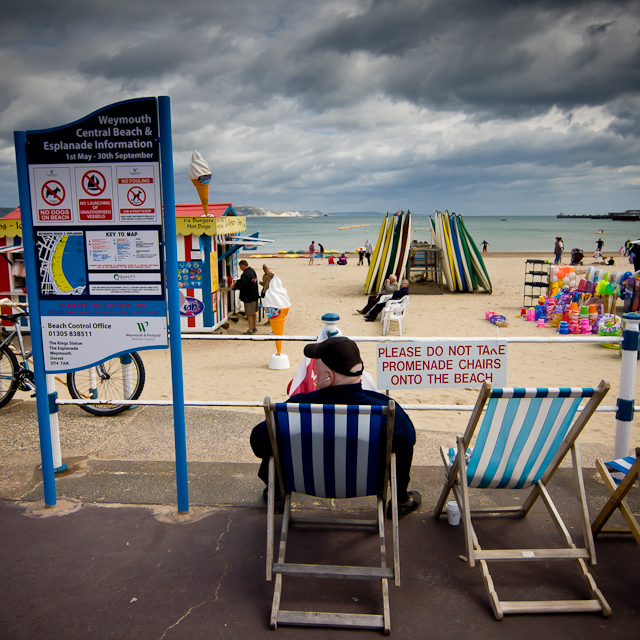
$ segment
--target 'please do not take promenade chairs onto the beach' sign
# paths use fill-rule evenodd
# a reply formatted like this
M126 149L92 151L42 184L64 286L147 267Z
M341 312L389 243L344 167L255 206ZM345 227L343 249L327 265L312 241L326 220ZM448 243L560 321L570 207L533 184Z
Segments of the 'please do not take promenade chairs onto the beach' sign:
M274 593L270 623L273 630L280 624L370 628L382 629L387 635L390 631L389 579L400 585L397 495L395 457L391 452L395 404L391 399L388 406L319 405L309 404L271 403L267 396L264 406L273 455L270 459L267 506L267 537L266 576L268 581L275 575ZM350 579L380 580L382 589L382 613L338 613L280 610L283 576ZM379 544L379 564L375 566L360 566L325 564L306 564L287 562L285 556L289 539L289 527L293 524L326 528L353 529L369 528L376 531ZM361 518L293 517L291 499L293 492L324 498L340 499L369 496L376 496L376 519L365 520ZM277 562L273 562L275 497L278 487L280 496L285 497ZM384 513L389 483L391 487L393 554L391 562L387 562ZM325 552L331 546L328 542L314 548L318 553ZM358 549L347 547L354 554Z
M602 381L597 388L493 389L486 382L481 389L465 434L457 437L457 451L440 449L446 469L446 482L434 512L435 518L440 516L452 490L459 506L464 527L467 560L470 567L480 564L481 572L495 616L499 621L505 614L518 613L601 612L608 616L611 611L587 567L586 560L595 565L595 553L588 513L580 459L576 440L609 389L609 382ZM590 599L511 600L500 601L488 565L492 562L541 561L547 566L555 560L575 560L591 595ZM550 548L482 549L471 517L481 515L510 516L526 516L538 498L543 502L564 543L562 547ZM576 484L585 547L577 547L547 490L548 483L569 451L572 455L573 475ZM478 489L528 489L528 496L516 506L471 508L471 502ZM576 412L583 398L588 400L582 411ZM479 424L478 432L472 449L472 440ZM479 423L486 404L484 419ZM524 587L538 586L529 582Z
M605 463L601 459L596 459L596 466L611 495L607 502L592 524L592 530L594 537L601 533L631 533L640 545L640 526L636 518L627 505L625 498L632 487L639 478L640 470L640 448L636 448L635 455ZM628 528L618 527L608 527L604 525L618 508L627 523ZM624 473L624 476L617 485L609 470L615 473Z

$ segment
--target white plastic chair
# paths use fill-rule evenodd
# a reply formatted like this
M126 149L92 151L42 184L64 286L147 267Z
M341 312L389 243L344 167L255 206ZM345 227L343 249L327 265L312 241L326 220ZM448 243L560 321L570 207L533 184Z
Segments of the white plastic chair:
M399 326L399 335L402 336L404 332L404 318L407 307L409 303L409 296L405 296L399 300L391 300L387 302L384 309L383 309L381 321L383 322L383 336L389 332L390 324L391 321L397 321Z

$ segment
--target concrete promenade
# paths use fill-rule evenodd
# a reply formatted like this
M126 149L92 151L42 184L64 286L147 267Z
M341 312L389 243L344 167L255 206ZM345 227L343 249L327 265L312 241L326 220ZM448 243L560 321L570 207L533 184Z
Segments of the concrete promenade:
M45 509L37 464L37 433L33 403L15 402L4 410L0 439L4 464L0 497L0 574L3 586L0 601L0 637L7 640L50 638L133 638L137 639L379 637L375 632L283 627L272 633L268 626L273 585L265 581L264 564L266 519L256 465L246 444L247 432L260 415L189 409L188 423L204 427L190 430L188 442L190 513L177 515L170 409L135 409L116 419L93 418L72 407L63 407L61 426L63 457L70 469L56 476L57 506ZM411 486L423 493L423 507L400 523L402 587L391 589L392 637L401 638L513 639L637 637L639 606L637 591L640 572L640 548L630 537L597 538L598 564L592 570L597 583L613 610L609 619L597 614L511 616L500 622L494 619L479 571L462 562L464 530L434 519L431 513L442 485L443 473L434 456L438 434L420 432L422 455L414 467ZM583 580L571 562L541 563L532 566L496 565L492 572L500 596L517 599L523 584L527 596L538 598L587 596ZM380 607L379 584L374 582L302 581L292 578L284 582L283 606L302 606L315 599L323 609L355 612ZM518 547L549 546L559 537L544 508L538 504L525 520L480 524L486 549L504 543ZM315 532L300 532L290 545L291 560L300 552L327 548L334 561L353 553L365 560L374 555L377 543L370 537L341 533L330 543ZM570 470L561 468L549 489L578 544L582 539ZM592 519L608 495L593 466L594 447L583 450L584 473ZM634 512L640 511L640 491L636 486L629 501Z

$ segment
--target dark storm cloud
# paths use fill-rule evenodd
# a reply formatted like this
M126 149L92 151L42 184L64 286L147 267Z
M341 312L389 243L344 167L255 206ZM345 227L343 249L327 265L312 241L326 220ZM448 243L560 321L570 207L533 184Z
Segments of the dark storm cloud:
M429 107L485 111L489 117L526 115L555 105L569 109L577 105L598 105L640 89L640 38L638 34L640 2L624 2L476 1L426 2L381 0L372 2L362 13L351 17L340 16L309 39L296 41L294 50L273 44L247 71L248 77L258 83L262 77L265 90L270 86L320 109L338 102L348 103L353 98L343 83L344 69L358 56L365 56L376 75L357 88L364 93L381 93Z
M554 190L566 201L590 198L589 206L614 209L637 208L640 144L640 5L637 1L465 0L236 0L229 2L206 0L59 0L54 3L5 0L0 4L0 205L16 203L13 130L58 126L116 101L147 95L171 96L177 199L194 200L193 188L185 177L191 151L197 147L213 169L216 196L240 204L258 204L278 209L388 209L400 200L405 206L430 208L432 200L446 209L448 197L460 197L477 213L493 211L492 192L526 200L532 209L542 193L546 204ZM611 194L628 194L612 203Z

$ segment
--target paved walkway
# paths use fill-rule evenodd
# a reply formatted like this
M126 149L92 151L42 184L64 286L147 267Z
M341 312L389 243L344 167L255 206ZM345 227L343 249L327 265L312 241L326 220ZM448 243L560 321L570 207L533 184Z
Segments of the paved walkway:
M135 638L141 640L212 638L361 638L381 636L374 632L283 627L272 633L268 626L273 586L264 577L265 513L254 462L195 461L189 464L190 513L177 515L174 465L142 455L138 447L148 430L164 428L145 419L151 412L131 413L127 423L130 435L130 456L106 459L77 455L66 459L71 468L56 477L58 504L45 510L42 503L42 486L33 466L22 475L30 480L13 489L12 499L0 500L0 581L0 638L8 640L60 637L67 639ZM411 484L425 497L421 510L400 521L402 586L391 590L392 636L398 638L459 638L464 640L530 638L632 638L638 636L640 549L632 539L617 537L597 540L598 563L592 573L614 612L608 619L596 614L512 616L500 622L494 619L478 568L471 570L459 557L463 552L463 529L434 519L431 513L442 484L442 469L434 465L415 465ZM500 595L517 598L516 585L524 585L528 595L538 598L587 596L584 583L572 563L562 562L547 566L495 565L494 576ZM287 579L282 604L293 607L317 600L324 608L354 612L380 606L378 583L322 580L314 582ZM545 510L539 504L525 520L481 524L487 549L502 541L517 547L548 546L558 535ZM354 552L367 556L375 554L376 540L341 532L330 538L314 532L299 532L289 548L293 559L297 553L327 550L332 562ZM581 538L575 495L569 470L561 468L549 489L577 541ZM126 433L95 419L90 425L103 453L126 446ZM607 492L585 455L585 478L592 516L603 505ZM640 489L634 487L630 501L635 512L640 511Z

